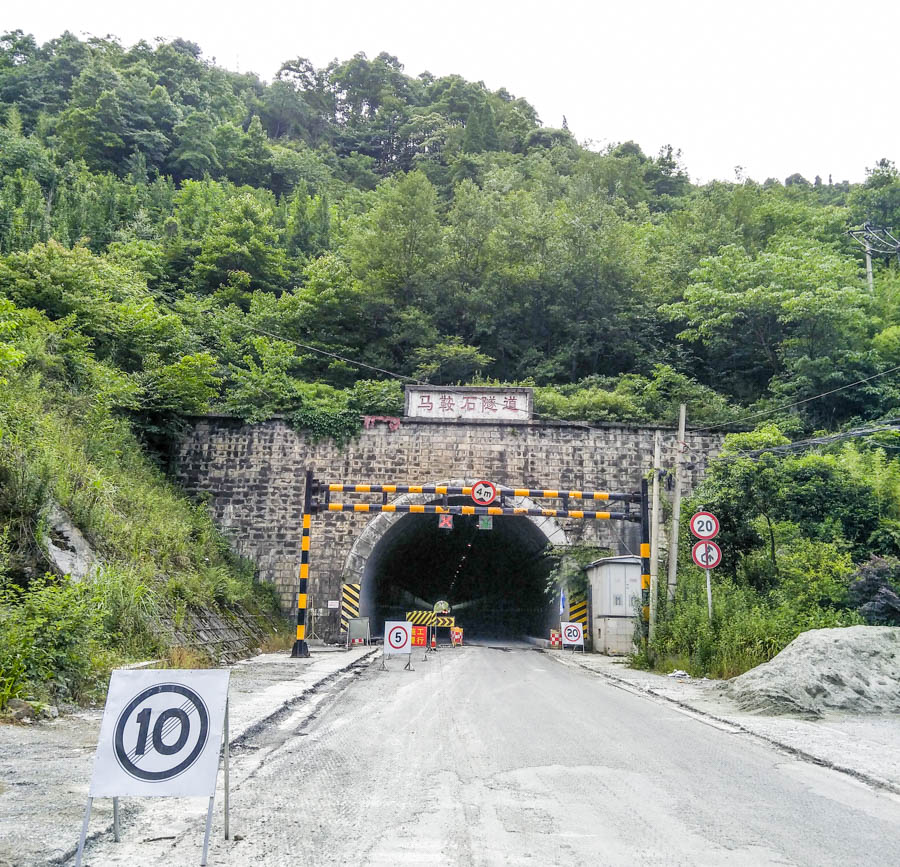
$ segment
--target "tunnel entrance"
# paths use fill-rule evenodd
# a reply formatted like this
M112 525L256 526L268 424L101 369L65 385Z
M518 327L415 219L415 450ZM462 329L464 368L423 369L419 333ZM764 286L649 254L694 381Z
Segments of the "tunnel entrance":
M439 529L438 516L431 514L406 514L385 532L367 559L361 590L363 612L370 616L374 635L382 633L384 620L405 619L406 611L431 609L437 600L447 600L458 625L464 627L466 639L506 639L543 634L550 614L551 598L545 591L552 563L545 553L549 540L528 517L493 516L491 529L478 529L478 516L454 515L452 529Z

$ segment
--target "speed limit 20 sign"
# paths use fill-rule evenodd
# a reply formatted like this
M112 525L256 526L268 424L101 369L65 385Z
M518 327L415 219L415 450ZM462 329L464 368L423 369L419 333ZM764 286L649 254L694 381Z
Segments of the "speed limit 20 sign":
M583 646L584 642L583 627L580 622L563 622L561 625L561 635L563 645L578 645Z
M700 539L706 540L715 538L718 534L720 529L720 525L716 516L709 512L698 512L692 516L690 523L690 530L693 535Z
M112 673L101 728L90 791L91 797L146 796L210 796L215 790L230 672L217 670L153 670L135 671L117 670Z

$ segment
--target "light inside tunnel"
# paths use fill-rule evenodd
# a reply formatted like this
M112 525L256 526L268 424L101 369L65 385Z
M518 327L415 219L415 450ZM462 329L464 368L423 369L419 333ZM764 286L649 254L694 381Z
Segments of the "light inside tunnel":
M406 611L431 609L437 600L449 601L457 626L464 627L466 638L512 638L528 635L543 635L550 616L551 600L545 590L552 563L544 554L548 540L532 521L523 516L494 516L491 530L478 529L478 517L453 515L453 529L440 529L438 515L409 514L394 523L376 545L367 562L361 594L363 612L371 616L373 632L380 635L385 619L405 619Z

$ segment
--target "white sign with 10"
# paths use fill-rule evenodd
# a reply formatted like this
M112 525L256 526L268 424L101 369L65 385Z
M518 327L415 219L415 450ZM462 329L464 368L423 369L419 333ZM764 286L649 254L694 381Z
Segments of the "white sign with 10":
M149 670L135 671L115 670L112 674L101 727L90 791L91 797L146 796L211 796L215 791L230 672L221 670Z

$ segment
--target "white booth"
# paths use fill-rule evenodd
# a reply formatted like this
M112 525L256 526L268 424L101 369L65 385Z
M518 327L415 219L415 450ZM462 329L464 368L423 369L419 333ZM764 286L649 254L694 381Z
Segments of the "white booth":
M633 652L634 629L637 615L636 608L641 596L641 558L634 555L601 558L589 564L585 568L591 588L592 612L590 627L595 651L610 655L625 655Z

